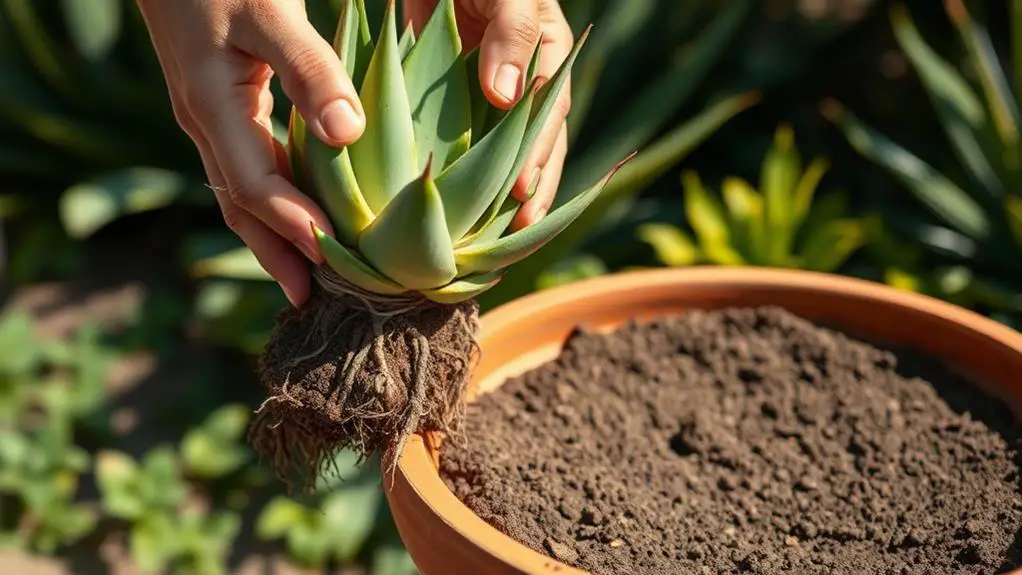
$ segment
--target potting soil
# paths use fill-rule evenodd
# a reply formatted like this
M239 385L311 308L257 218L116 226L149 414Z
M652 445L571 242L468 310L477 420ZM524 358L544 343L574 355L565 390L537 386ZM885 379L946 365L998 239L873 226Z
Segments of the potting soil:
M444 444L440 472L455 494L486 521L538 552L596 574L666 573L995 574L1022 565L1022 436L1007 407L927 357L880 349L810 323L776 308L691 313L624 327L609 335L577 333L557 360L511 380L470 406L462 441Z

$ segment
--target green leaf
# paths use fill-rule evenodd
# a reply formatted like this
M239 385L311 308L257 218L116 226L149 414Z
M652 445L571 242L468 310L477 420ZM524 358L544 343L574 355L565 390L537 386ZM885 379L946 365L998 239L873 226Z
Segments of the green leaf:
M790 252L794 234L792 222L792 201L799 178L801 167L801 161L795 148L793 129L787 125L782 125L777 129L773 144L762 165L761 188L763 196L766 228L767 255L770 261L777 262L783 261Z
M489 112L492 106L482 90L481 82L476 81L468 81L469 101L471 116L471 146L475 145L485 137ZM475 71L479 69L479 48L475 47L463 55L464 67L466 71ZM471 73L470 78L477 78L477 74Z
M549 116L571 75L572 68L590 33L591 25L582 34L550 80L541 87L535 95L535 100L530 109L529 122L522 137L514 162L499 193L492 202L485 221L490 223L504 208L504 203L511 193L532 151L536 140L548 120ZM534 52L530 70L538 65L541 43Z
M830 103L825 107L824 114L841 129L854 149L865 157L887 169L893 175L936 215L963 233L975 239L989 238L991 228L987 214L968 194L930 166L895 143L863 124L852 114L835 103Z
M341 0L337 27L333 41L333 47L343 64L356 89L362 87L371 60L373 56L374 47L368 24L364 0Z
M328 266L335 272L351 283L363 289L374 293L385 294L395 294L404 293L407 289L395 283L364 262L355 254L319 229L314 226L313 230Z
M634 155L625 159L606 175L595 185L562 206L556 208L539 221L501 238L485 243L476 243L456 251L455 256L459 273L486 272L502 269L532 254L569 225L591 204L621 167L631 159Z
M1022 249L1022 196L1011 195L1006 198L1005 203L1005 212L1009 229L1013 236L1018 247Z
M724 203L727 208L733 237L731 244L752 263L760 265L770 265L775 261L767 252L767 247L763 197L747 182L739 178L731 177L724 180L722 184L722 194ZM785 259L787 255L786 251L781 259Z
M981 102L968 83L952 66L940 58L936 52L924 41L905 7L896 4L891 10L891 18L897 40L924 83L957 155L969 170L971 176L991 194L999 198L1003 193L1003 186L989 160L989 155L975 137L987 121Z
M169 517L164 515L153 515L133 525L130 534L130 546L132 557L140 570L146 573L160 572L166 563L178 554L178 548L181 541L179 534L171 523Z
M373 551L372 568L370 575L418 575L418 571L415 564L408 553L402 545L396 544L385 544L378 547Z
M436 178L436 185L443 200L447 230L451 241L457 241L470 231L487 209L497 198L515 162L527 124L529 110L532 105L534 96L530 93L520 100L495 128L465 154L446 169Z
M427 168L426 172L405 187L380 213L376 220L369 225L359 239L359 250L372 265L387 277L409 289L420 290L436 288L447 284L457 275L452 244L445 220L443 201Z
M260 514L255 527L256 533L259 538L268 542L283 537L295 525L302 521L307 509L289 497L278 496L268 503Z
M63 13L69 36L81 55L93 62L101 60L107 57L119 37L121 28L122 5L121 0L62 0Z
M308 566L321 565L327 560L332 537L321 525L322 521L309 519L310 515L306 514L306 521L296 524L287 535L287 547L291 554L300 564Z
M188 431L182 440L181 449L182 459L186 469L191 473L208 478L220 477L236 470L247 459L248 453L240 442L245 432L249 419L249 410L243 405L229 405L220 408L214 412L197 428Z
M470 275L437 289L422 291L423 295L430 300L445 304L453 304L472 299L497 284L503 277L503 272L494 272L484 274Z
M102 494L104 507L111 516L126 519L132 519L140 517L146 510L146 502L140 499L134 487L139 475L139 469L135 461L125 454L114 451L101 451L96 456L96 473L98 486Z
M605 127L601 128L598 140L583 148L583 159L566 167L564 180L572 192L589 186L582 182L591 181L594 175L603 173L619 159L634 150L639 149L662 129L694 92L704 84L704 79L713 71L753 7L760 3L747 0L734 0L726 3L721 14L711 22L691 44L683 59L630 98L631 105L615 114Z
M403 64L405 62L409 53L414 46L416 41L414 30L410 21L406 26L399 40L398 44L402 62Z
M216 277L246 280L272 281L273 279L260 264L251 250L247 247L238 247L210 257L194 261L190 267L190 274L196 278Z
M640 226L637 230L637 235L640 240L650 245L658 258L663 264L673 267L693 265L699 260L699 250L685 232L673 225L660 223L648 223Z
M375 526L375 519L383 500L381 491L373 484L345 487L327 495L321 507L324 518L324 532L329 533L336 558L343 563L351 563L362 548Z
M861 223L853 220L835 220L822 225L816 228L815 232L807 237L804 250L800 253L801 267L807 270L834 273L843 265L850 255L862 246L865 241L865 234Z
M347 246L356 246L360 233L374 220L374 215L368 204L354 172L348 148L335 148L324 143L316 137L307 138L306 162L309 176L312 180L318 198L320 198L340 241Z
M718 245L728 245L731 239L728 223L725 217L723 207L703 186L699 177L695 172L687 170L682 175L685 211L687 218L703 248Z
M820 182L829 168L829 162L823 158L815 158L809 165L802 175L794 192L794 199L792 207L792 226L796 230L802 225L810 210Z
M959 32L975 68L986 96L987 103L999 135L1005 146L1016 147L1019 142L1019 112L1017 103L1002 69L996 52L986 31L971 18L962 0L951 0L945 4L952 20Z
M65 228L73 238L84 239L121 216L155 210L168 206L188 191L190 183L182 174L159 168L135 167L102 174L93 179L71 187L60 198L60 217Z
M366 127L361 137L349 147L352 166L364 198L373 212L380 213L388 203L419 175L414 128L397 43L394 0L388 0L379 42L374 51L359 95L365 111Z
M438 173L466 151L471 137L471 104L468 84L469 78L460 55L462 50L455 14L454 0L441 0L403 63L404 75L416 141L418 146L419 170L423 169L422 162L432 157L431 173Z
M1010 55L1010 59L1013 65L1014 73L1014 90L1016 97L1020 99L1020 104L1022 104L1022 0L1009 0L1009 18L1011 22L1010 33L1012 45Z
M307 135L307 127L296 106L292 105L289 117L287 140L285 148L288 158L294 184L300 190L308 193L307 173L305 163L305 143Z
M758 100L758 94L747 93L726 98L712 105L690 120L675 128L641 151L620 170L588 208L535 255L517 265L513 274L482 296L493 301L506 301L533 291L540 274L554 262L575 250L606 218L609 211L642 190L650 183L662 175L729 120ZM561 190L572 189L589 178L589 174L579 174L580 180L569 181L566 176L562 181ZM492 305L486 300L481 300L481 305Z

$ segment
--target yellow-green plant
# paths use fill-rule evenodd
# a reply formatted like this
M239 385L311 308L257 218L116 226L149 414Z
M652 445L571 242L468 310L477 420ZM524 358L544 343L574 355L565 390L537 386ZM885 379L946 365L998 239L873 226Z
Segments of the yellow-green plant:
M911 241L939 258L938 278L907 279L918 272L893 264L888 271L888 280L902 286L931 285L941 295L1010 312L1022 311L1022 208L1022 113L1022 1L1008 1L1013 42L1011 70L1004 70L985 27L970 14L963 0L946 0L945 7L965 51L965 63L959 68L939 56L924 40L904 5L895 5L890 12L896 39L924 85L962 169L944 173L870 127L835 101L826 101L822 112L840 128L855 151L889 171L937 220L907 217L890 218L885 227L902 230Z
M814 201L819 184L828 169L828 160L815 158L804 168L789 125L779 127L762 166L759 191L742 178L728 177L722 181L720 197L708 191L695 171L687 171L682 175L685 215L695 234L695 240L678 227L660 222L643 224L637 230L639 238L650 245L663 263L674 266L702 263L797 268L827 272L835 271L863 244L864 236L862 222L847 216L847 199L844 193L832 192Z

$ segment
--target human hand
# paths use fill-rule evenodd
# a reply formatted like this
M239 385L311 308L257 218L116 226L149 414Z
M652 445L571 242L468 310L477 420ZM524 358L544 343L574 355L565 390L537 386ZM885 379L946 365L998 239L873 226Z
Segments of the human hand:
M556 0L455 0L456 14L464 51L480 46L479 75L483 92L492 105L507 110L522 96L525 88L525 73L537 42L542 38L543 44L536 75L548 81L571 51L574 41L573 34ZM567 134L566 117L570 109L570 78L566 83L517 180L512 194L523 203L511 227L520 228L539 220L547 213L555 197L567 152ZM418 35L434 10L438 0L403 0L403 13ZM535 169L540 169L540 179L535 195L529 199L526 194Z
M308 222L333 235L329 219L315 203L290 184L288 163L282 146L273 138L270 117L274 101L268 85L274 73L315 136L337 148L357 141L366 125L358 95L330 44L310 25L301 0L137 0L164 73L176 118L198 149L209 181L227 224L251 250L262 267L278 282L292 305L299 306L309 297L310 277L299 251L316 264L324 261ZM480 70L483 91L493 105L507 110L522 94L524 82L508 70L524 70L542 31L545 45L538 72L548 79L571 49L572 35L555 0L458 0L458 18L466 49L481 44ZM567 146L564 119L571 101L566 88L522 171L513 192L524 204L512 226L521 227L539 219L548 211L558 184ZM405 0L405 12L418 30L424 24L437 0ZM530 199L524 197L529 179L537 168L542 173L537 193Z

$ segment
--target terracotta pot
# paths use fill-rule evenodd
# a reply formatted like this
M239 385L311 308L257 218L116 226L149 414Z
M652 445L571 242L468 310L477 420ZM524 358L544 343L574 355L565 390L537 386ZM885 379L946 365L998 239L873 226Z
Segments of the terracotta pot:
M897 291L886 286L833 275L754 268L724 268L712 267L645 271L607 276L536 293L505 305L483 316L481 337L482 357L473 381L473 393L490 391L500 386L507 377L522 373L556 357L566 337L579 325L607 329L633 318L648 319L667 312L737 306L779 305L798 315L867 339L908 344L947 361L991 391L1006 399L1022 420L1022 334L967 310L924 296ZM516 542L480 519L449 491L436 471L440 436L414 436L404 449L393 477L389 477L387 495L400 535L422 575L501 574L521 573L570 575L583 573Z

